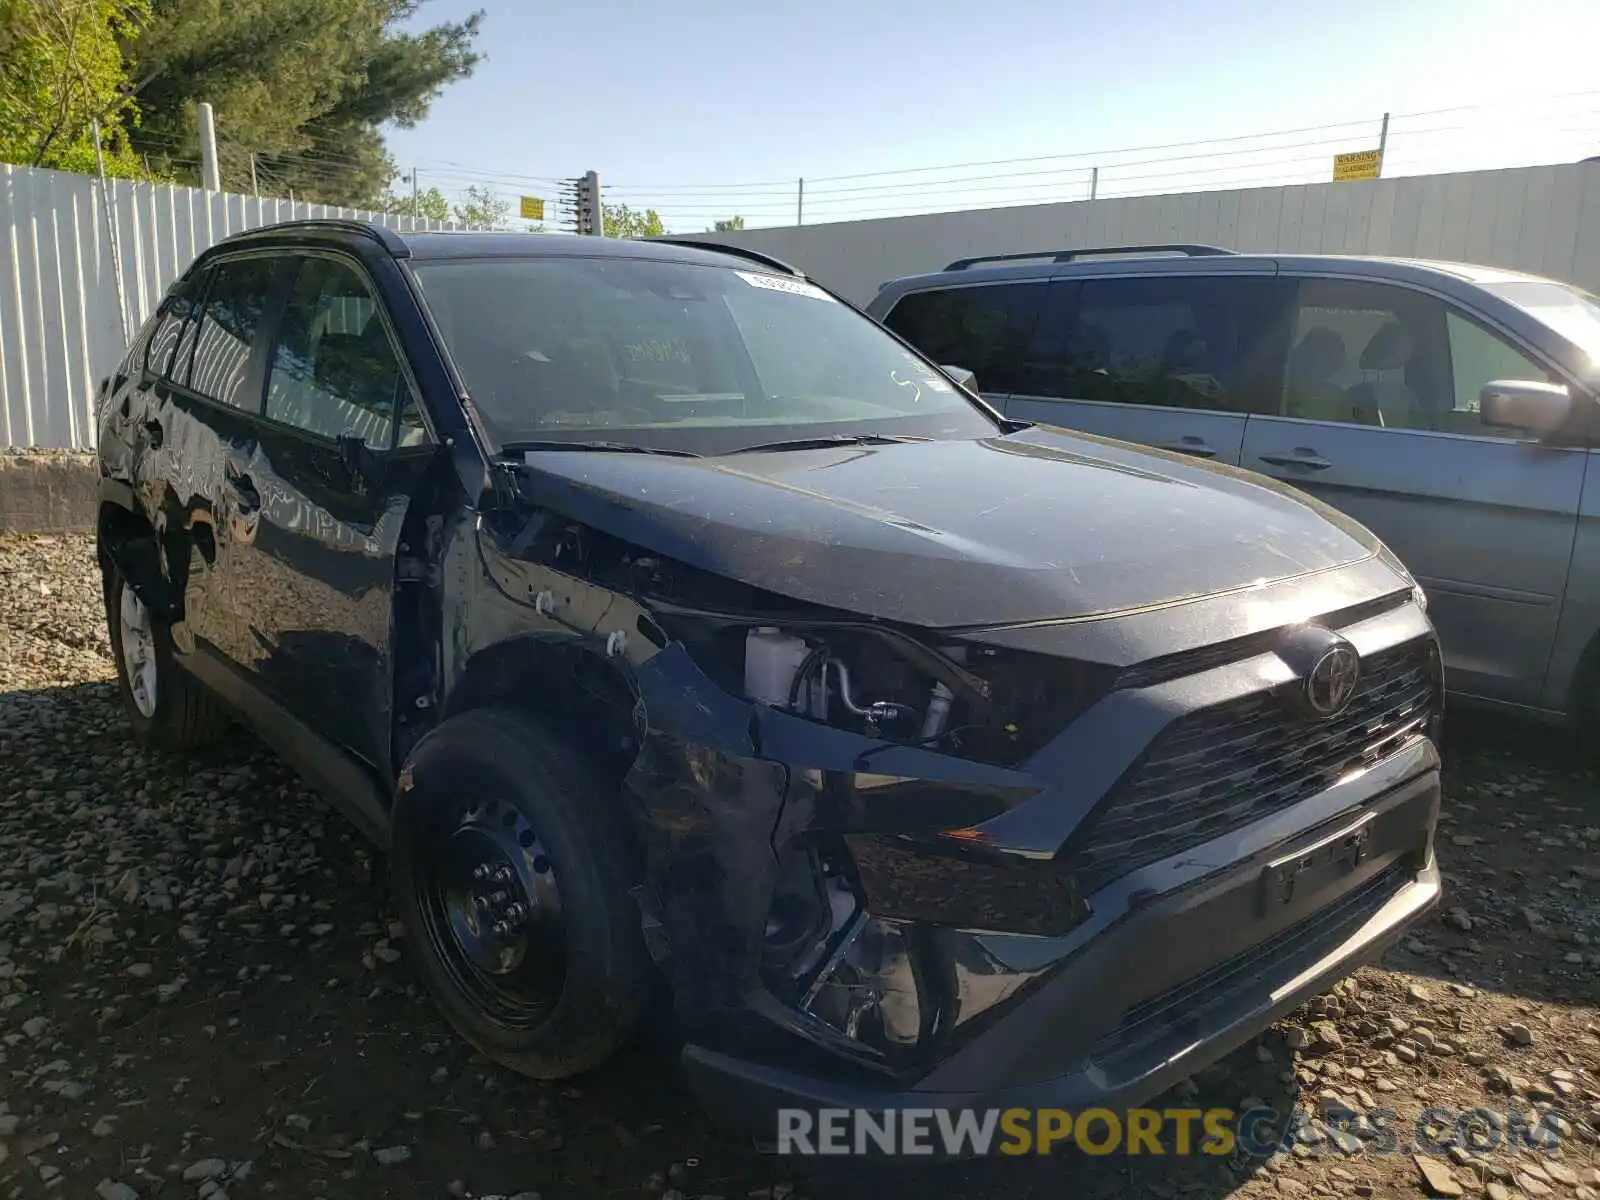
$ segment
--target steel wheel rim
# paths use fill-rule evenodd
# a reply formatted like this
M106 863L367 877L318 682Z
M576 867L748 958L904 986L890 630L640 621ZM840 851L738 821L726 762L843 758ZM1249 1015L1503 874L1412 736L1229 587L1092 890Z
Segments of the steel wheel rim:
M520 811L506 801L492 800L465 808L421 830L423 862L416 876L417 896L430 949L456 987L484 1016L507 1028L525 1030L541 1024L558 1002L565 982L566 944L561 898L554 867L542 842Z
M122 583L119 602L119 628L122 663L133 703L139 714L147 719L154 717L159 700L159 684L153 623L148 608L127 584Z

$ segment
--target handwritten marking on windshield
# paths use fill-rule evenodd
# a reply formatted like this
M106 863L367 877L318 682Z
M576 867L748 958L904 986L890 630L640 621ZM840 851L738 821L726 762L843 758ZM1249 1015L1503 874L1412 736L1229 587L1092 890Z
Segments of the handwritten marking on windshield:
M920 403L921 395L921 388L917 381L907 378L901 378L897 370L890 370L891 381L901 388L908 387L914 390L913 404Z

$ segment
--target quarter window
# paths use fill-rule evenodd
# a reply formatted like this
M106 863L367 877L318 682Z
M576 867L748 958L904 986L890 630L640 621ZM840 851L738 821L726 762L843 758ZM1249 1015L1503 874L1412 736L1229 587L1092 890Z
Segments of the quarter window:
M974 373L980 390L1005 394L1019 389L1019 360L1038 316L1047 282L965 286L911 294L902 298L886 317L885 324L939 365L962 367Z
M1518 349L1471 321L1452 311L1446 317L1454 400L1453 411L1458 414L1479 414L1481 389L1489 382L1503 380L1561 382L1556 376L1533 361ZM1472 432L1490 432L1487 426Z
M203 272L195 272L175 286L162 304L157 322L147 346L145 365L147 370L160 377L174 377L175 351L181 342L185 343L183 359L177 360L181 371L187 370L187 352L192 344L193 324L191 320L196 311Z
M353 267L333 259L311 258L301 262L273 349L267 392L267 417L330 439L349 434L359 436L370 448L387 449L392 444L395 401L403 378L374 297Z
M278 259L258 257L221 262L216 268L207 293L188 386L219 403L249 411L259 411L260 396L246 387L251 351L264 314Z

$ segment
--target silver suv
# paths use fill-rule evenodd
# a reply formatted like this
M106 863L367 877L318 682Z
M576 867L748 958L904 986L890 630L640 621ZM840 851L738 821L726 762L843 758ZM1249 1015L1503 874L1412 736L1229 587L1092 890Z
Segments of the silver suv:
M1451 695L1555 719L1593 720L1600 691L1600 471L1589 466L1600 443L1600 299L1568 284L1485 267L1372 257L1239 254L1207 246L1162 246L1002 255L958 260L942 271L886 283L867 311L935 360L972 371L985 396L1010 417L1067 427L1239 466L1284 480L1349 513L1384 539L1424 585L1443 646Z

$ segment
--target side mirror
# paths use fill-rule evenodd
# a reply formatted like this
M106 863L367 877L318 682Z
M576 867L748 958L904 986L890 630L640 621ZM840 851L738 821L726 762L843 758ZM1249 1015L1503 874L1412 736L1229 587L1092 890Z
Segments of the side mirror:
M1571 411L1572 401L1568 386L1539 381L1497 380L1485 384L1480 392L1480 414L1483 425L1525 430L1541 434L1555 432L1564 426Z
M977 393L978 388L975 372L962 367L953 365L941 365L941 370L958 386L970 392Z

